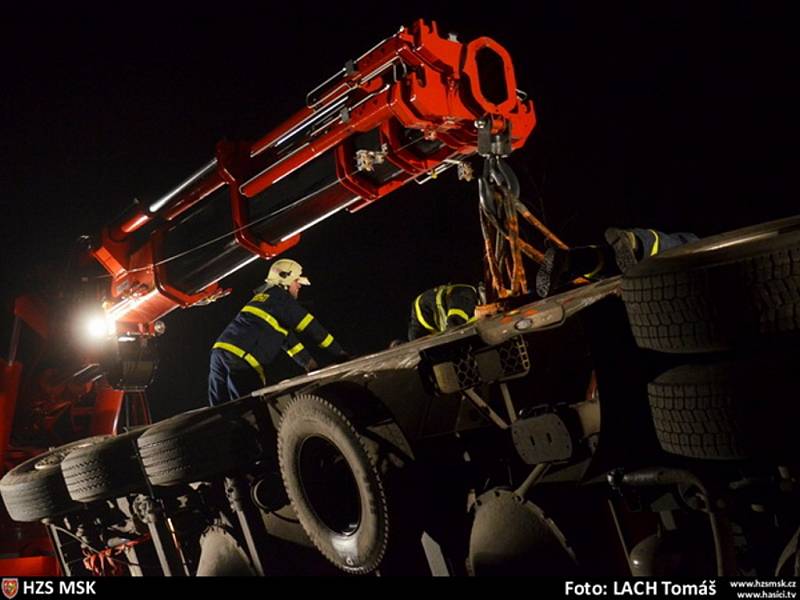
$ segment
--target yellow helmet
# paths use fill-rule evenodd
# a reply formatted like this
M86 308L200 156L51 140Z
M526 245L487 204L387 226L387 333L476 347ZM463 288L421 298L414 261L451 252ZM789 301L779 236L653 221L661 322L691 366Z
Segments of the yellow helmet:
M278 285L288 288L293 282L297 281L302 285L310 285L309 279L302 276L302 266L296 261L289 259L281 259L274 262L271 266L265 281L271 285Z

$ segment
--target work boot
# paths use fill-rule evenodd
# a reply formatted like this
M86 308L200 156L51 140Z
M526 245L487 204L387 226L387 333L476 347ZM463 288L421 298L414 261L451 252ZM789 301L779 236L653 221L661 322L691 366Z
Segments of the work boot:
M621 272L623 273L642 260L643 254L643 248L637 236L630 230L614 228L608 228L605 232L605 238L607 242L613 250L616 264Z
M596 246L586 246L569 249L551 247L545 253L543 261L536 275L536 290L538 295L543 298L563 289L571 281L579 277L594 280L605 274L606 263L603 248Z
M569 258L569 251L554 247L551 247L545 252L543 261L536 275L536 292L542 299L550 295L551 291L562 286L568 268Z

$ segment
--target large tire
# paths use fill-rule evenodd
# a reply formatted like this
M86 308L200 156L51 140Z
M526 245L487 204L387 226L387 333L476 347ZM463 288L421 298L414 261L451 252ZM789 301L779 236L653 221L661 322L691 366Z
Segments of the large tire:
M382 470L375 443L361 436L350 418L332 402L314 394L303 394L294 399L284 411L278 433L278 453L281 473L286 490L300 522L312 542L325 557L342 570L355 574L369 573L379 566L387 550L390 530L390 513Z
M675 368L661 375L647 387L656 432L661 446L667 452L685 457L718 460L738 460L758 457L787 455L793 451L794 424L800 412L795 396L796 384L792 379L791 367L781 360L773 361L767 357L756 360L734 360L707 365L687 365Z
M207 409L184 414L153 426L138 438L139 451L145 474L152 485L169 486L206 480L226 473L239 471L250 463L260 452L253 430L241 419L221 410Z
M800 328L800 217L792 217L711 237L664 252L641 262L626 273L622 281L622 292L634 336L639 347L670 353L693 353L722 351L753 342L762 336L795 332Z
M84 503L113 498L117 498L133 492L147 490L147 483L136 450L136 440L146 431L142 428L107 439L100 443L73 451L62 461L61 468L68 492L73 500Z
M103 442L109 436L96 436L65 445L25 461L7 473L0 481L0 491L7 510L12 519L23 522L31 522L64 514L80 507L69 495L61 470L61 463L68 454L78 449L91 446Z

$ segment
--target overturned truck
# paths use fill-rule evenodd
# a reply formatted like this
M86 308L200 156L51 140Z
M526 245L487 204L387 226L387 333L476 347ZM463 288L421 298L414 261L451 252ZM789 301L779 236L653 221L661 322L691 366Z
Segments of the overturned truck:
M90 416L69 442L43 452L56 433L46 411L6 412L7 425L23 423L39 445L22 446L7 428L0 493L19 538L40 522L63 574L198 575L225 574L607 574L674 575L793 574L798 568L797 461L791 438L798 405L792 401L792 362L800 316L800 216L716 236L653 256L625 274L537 301L527 291L526 259L541 260L541 252L522 238L528 225L553 243L563 245L519 200L519 185L502 157L523 144L535 125L532 103L519 94L507 51L487 37L466 44L439 36L434 25L420 21L378 45L307 95L307 108L254 144L219 144L216 158L162 199L133 208L94 240L89 252L112 276L103 300L97 347L71 349L61 370L77 390L69 403L59 396L59 411ZM412 180L423 181L451 165L470 178L469 156L485 156L479 191L490 300L477 320L451 330L263 388L244 398L151 423L141 396L156 367L152 338L163 330L158 319L174 308L204 304L226 293L218 281L258 257L271 258L296 244L302 231L339 210L358 210ZM34 368L16 361L17 350L3 363L5 407L24 406ZM198 225L215 241L194 250Z

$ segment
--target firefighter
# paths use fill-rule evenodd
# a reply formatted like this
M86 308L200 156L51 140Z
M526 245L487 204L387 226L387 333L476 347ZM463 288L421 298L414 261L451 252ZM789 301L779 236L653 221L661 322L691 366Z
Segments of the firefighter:
M562 288L575 278L582 277L591 281L625 272L636 263L665 250L700 239L694 233L677 233L667 234L656 230L638 228L628 229L608 228L605 233L606 244L577 247L565 250L553 247L548 249L536 278L536 290L540 297L545 297Z
M478 303L479 295L475 287L464 284L446 284L427 290L417 296L412 305L408 333L409 341L414 340L429 334L441 332L445 330L474 320L475 307Z
M301 335L329 353L339 362L349 359L349 355L317 319L296 301L301 286L310 284L309 278L302 276L302 266L294 260L281 259L272 264L264 285L255 290L255 294L224 330L212 348L210 360L209 387L209 403L213 406L248 394L266 384L266 368L275 358L280 350L284 351L308 372L317 368L317 363L296 335Z

